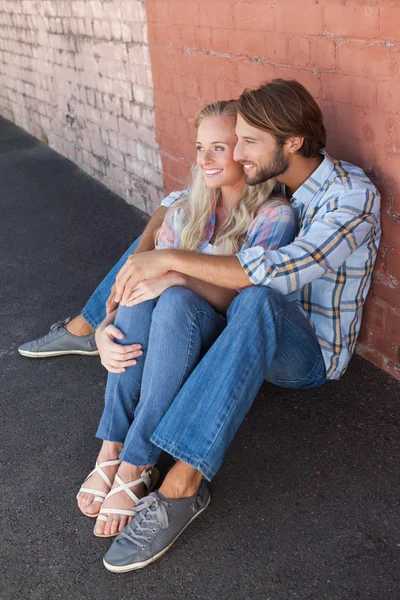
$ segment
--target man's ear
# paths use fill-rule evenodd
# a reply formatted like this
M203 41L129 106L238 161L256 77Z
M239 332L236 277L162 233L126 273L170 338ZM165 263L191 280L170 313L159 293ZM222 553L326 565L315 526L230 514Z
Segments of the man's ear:
M295 153L299 151L302 146L304 141L304 137L292 136L286 140L285 144L289 153Z

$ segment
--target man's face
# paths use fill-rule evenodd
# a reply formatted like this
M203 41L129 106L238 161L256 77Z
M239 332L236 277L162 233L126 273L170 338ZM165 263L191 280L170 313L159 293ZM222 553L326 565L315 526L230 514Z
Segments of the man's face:
M234 159L243 165L245 181L247 185L255 185L275 177L279 180L279 176L283 174L288 169L289 165L288 159L285 153L285 146L279 145L274 137L267 132L251 126L238 114L236 126L236 133L238 140L234 152Z

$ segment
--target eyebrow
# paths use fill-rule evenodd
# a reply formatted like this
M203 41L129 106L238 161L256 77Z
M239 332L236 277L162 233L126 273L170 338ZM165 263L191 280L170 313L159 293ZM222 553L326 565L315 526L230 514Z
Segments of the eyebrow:
M228 145L228 143L226 142L216 141L210 142L213 144L221 144ZM200 141L196 141L197 144L201 144L201 142Z
M244 140L245 139L254 141L258 141L258 138L253 137L249 136L242 136Z

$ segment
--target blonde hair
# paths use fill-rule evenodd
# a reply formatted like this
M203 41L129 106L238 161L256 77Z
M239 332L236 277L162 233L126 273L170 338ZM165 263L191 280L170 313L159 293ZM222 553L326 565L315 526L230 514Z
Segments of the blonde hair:
M213 208L220 194L220 189L211 189L207 187L202 173L199 167L195 164L191 168L189 194L184 199L173 204L166 219L170 219L174 211L183 206L186 210L183 230L181 234L181 249L198 251L200 244L204 241L206 230L212 215ZM246 234L260 206L269 200L276 184L275 180L271 179L263 183L253 186L244 185L237 202L227 219L217 231L213 243L216 247L219 254L231 255L238 252L246 238ZM237 101L217 101L206 106L197 113L194 122L197 129L204 118L212 117L228 117L235 121L237 114Z

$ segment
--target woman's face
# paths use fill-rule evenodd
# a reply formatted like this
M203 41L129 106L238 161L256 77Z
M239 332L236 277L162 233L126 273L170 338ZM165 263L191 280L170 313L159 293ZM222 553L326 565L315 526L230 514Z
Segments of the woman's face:
M202 171L206 185L211 188L220 188L226 186L234 186L244 181L243 166L233 160L233 153L237 140L235 132L235 120L228 117L207 117L202 120L197 131L197 164Z

